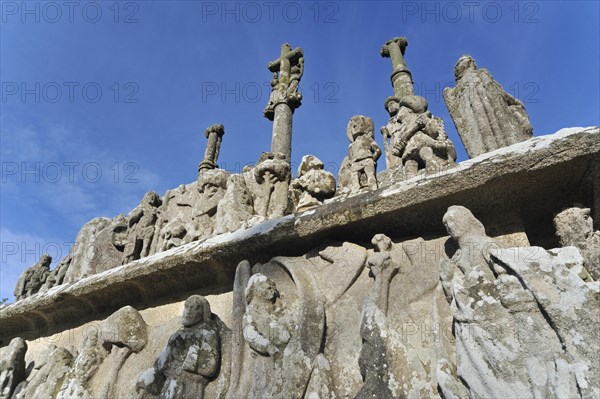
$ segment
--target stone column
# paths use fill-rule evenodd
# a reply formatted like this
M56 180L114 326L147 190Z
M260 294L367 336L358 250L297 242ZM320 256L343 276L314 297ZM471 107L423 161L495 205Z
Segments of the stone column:
M381 56L385 58L391 58L393 70L391 76L392 85L394 89L394 93L397 98L401 99L405 97L414 95L412 75L406 64L404 57L405 50L408 45L408 40L404 37L396 37L386 42L381 49Z
M292 125L292 117L294 110L301 105L302 94L298 89L300 80L303 74L304 64L303 51L299 47L292 50L289 44L282 44L280 57L268 64L268 69L275 74L271 83L272 89L268 104L264 111L264 116L273 122L271 152L283 154L284 158L290 163L291 157Z
M208 127L205 132L206 136L208 140L203 161L199 164L198 171L199 176L205 172L205 171L215 169L217 166L217 162L223 135L224 135L224 126L221 124L215 124Z

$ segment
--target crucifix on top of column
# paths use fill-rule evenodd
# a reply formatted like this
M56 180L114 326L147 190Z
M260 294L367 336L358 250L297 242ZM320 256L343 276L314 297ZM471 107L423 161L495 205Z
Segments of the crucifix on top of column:
M304 57L303 50L299 47L292 50L291 46L286 43L281 46L281 52L280 57L268 64L268 68L273 74L273 78L271 83L272 89L268 103L264 111L264 116L273 122L271 152L282 154L289 163L291 158L292 116L295 109L301 105L302 95L298 88L300 80L304 71Z

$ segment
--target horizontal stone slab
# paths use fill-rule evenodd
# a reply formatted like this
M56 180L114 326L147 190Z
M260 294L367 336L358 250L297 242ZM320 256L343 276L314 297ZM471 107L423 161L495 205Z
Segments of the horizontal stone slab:
M261 263L276 255L298 256L329 241L350 241L369 246L371 237L378 232L398 239L417 237L438 237L446 235L441 219L449 205L463 205L470 209L485 225L494 228L487 234L494 236L525 231L531 244L547 247L556 246L552 224L552 216L571 200L593 207L595 221L599 221L600 173L600 128L565 128L552 135L542 136L479 156L444 171L414 178L369 192L346 198L338 197L313 210L264 222L247 229L217 236L201 242L195 242L144 258L83 279L73 284L58 286L0 309L1 344L5 345L14 335L30 339L52 334L110 314L126 304L140 309L179 300L193 292L205 294L231 291L236 265L243 259Z

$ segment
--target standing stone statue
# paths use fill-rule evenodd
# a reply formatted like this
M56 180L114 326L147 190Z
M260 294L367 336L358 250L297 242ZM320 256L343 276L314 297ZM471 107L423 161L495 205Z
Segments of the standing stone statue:
M530 139L533 131L529 118L522 102L504 91L500 84L494 80L491 74L485 69L478 69L473 58L468 55L463 55L457 62L454 68L456 87L444 89L444 98L448 109L463 143L468 154L472 158L484 153Z
M377 161L381 155L381 151L374 139L374 125L372 119L363 115L358 115L351 118L347 127L347 136L351 143L348 149L348 155L344 160L340 169L339 178L339 183L342 190L353 194L365 190L376 190L378 186L376 174Z
M590 209L580 205L576 205L570 208L566 208L556 215L554 219L554 224L561 246L573 246L579 249L584 259L584 266L587 271L593 280L600 280L600 231L594 231L593 220L590 216Z
M17 301L30 296L38 292L46 282L46 280L50 274L50 265L52 261L52 257L44 253L39 259L38 263L23 271L18 280L14 292Z
M128 241L125 247L124 254L126 263L148 256L150 254L150 250L155 230L155 225L158 215L158 208L161 204L161 200L156 192L147 192L139 205L127 216L128 234Z
M322 204L322 201L335 195L336 183L334 175L330 172L324 170L324 165L322 161L316 157L311 155L307 155L302 158L301 164L298 169L297 178L293 180L291 186L294 191L296 199L296 211L301 212L315 207Z
M453 144L449 139L441 120L433 116L428 110L428 104L426 99L414 94L412 75L405 62L404 55L408 42L405 37L399 37L386 42L381 51L381 56L391 58L393 69L391 77L395 95L385 100L384 105L390 116L389 123L381 128L386 156L387 169L394 169L403 168L403 178L410 178L416 175L421 170L432 172L443 170L454 165L456 154Z
M27 349L27 344L22 338L18 337L12 339L7 349L7 352L0 359L0 399L7 399L11 398L18 384L25 380L26 376L26 371L25 356Z
M222 138L225 132L223 124L215 124L210 126L206 129L205 134L208 140L203 161L199 164L198 171L199 176L208 170L211 170L216 168L222 140Z
M175 399L204 398L205 387L218 374L220 366L220 339L218 326L213 319L209 303L203 296L193 295L186 300L181 321L182 327L170 337L167 346L156 361L154 367L143 373L136 384L136 388L141 398L171 398Z

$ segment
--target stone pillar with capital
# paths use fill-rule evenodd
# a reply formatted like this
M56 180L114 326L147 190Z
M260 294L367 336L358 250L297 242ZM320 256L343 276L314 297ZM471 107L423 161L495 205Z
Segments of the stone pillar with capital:
M405 49L408 45L407 37L396 37L386 42L381 49L381 56L385 58L391 58L393 70L392 69L391 79L394 90L394 96L401 99L401 98L414 95L413 83L411 71L408 68L404 58Z
M260 188L259 192L255 199L255 208L259 216L265 218L274 218L289 214L292 210L289 189L291 178L291 167L292 117L294 110L301 105L302 95L299 89L299 83L304 71L304 57L303 50L299 47L292 50L291 46L286 43L281 46L280 57L268 64L268 68L274 75L271 83L272 89L268 103L264 111L264 116L273 122L271 152L263 153L254 170L254 177Z

